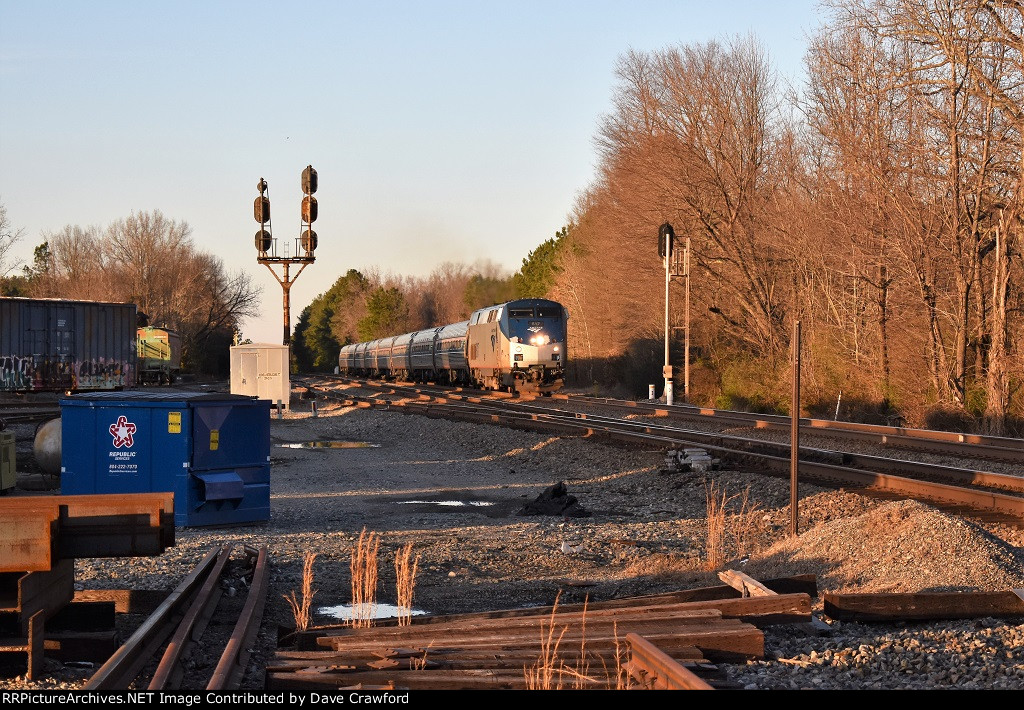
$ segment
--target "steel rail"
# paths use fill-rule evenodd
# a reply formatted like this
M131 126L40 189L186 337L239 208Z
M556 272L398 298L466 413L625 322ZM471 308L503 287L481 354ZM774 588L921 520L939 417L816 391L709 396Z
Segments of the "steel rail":
M232 634L207 686L206 690L229 690L238 688L251 654L251 646L260 626L269 583L268 549L264 547L257 551L247 547L246 552L255 562L249 592L244 606Z
M598 422L613 422L617 425L642 427L646 433L665 432L674 436L681 434L697 437L692 443L696 446L706 445L707 441L714 441L727 448L734 447L753 453L788 456L789 444L700 430L685 430L667 425L644 424L640 422L625 422L621 419L570 412L546 405L540 406L504 400L496 401L477 395L451 394L443 389L372 382L372 388L398 395L404 392L415 394L419 400L433 399L439 405L451 400L478 404L482 407L502 411L509 409L536 413L541 416L562 416ZM1020 476L900 459L809 447L800 447L800 456L804 459L821 461L871 469L878 472L897 475L906 474L931 477L955 483L1013 491L1024 492L1024 476Z
M141 670L173 631L175 618L190 601L210 572L217 559L218 551L214 548L203 559L182 581L139 628L101 667L83 686L83 690L127 690Z
M0 421L8 423L42 421L61 417L61 409L50 404L43 405L37 404L5 404L0 410Z
M521 411L536 419L577 419L600 424L631 428L650 434L663 433L676 439L680 437L694 437L681 441L696 446L707 446L709 441L714 441L726 452L742 451L751 454L782 456L788 455L789 444L705 431L680 429L675 427L575 413L552 408L505 401L499 403L489 402L476 396L442 395L436 396L431 404L442 407L450 399L477 405L484 412L512 410ZM869 469L875 472L896 475L903 473L934 477L953 482L981 487L997 488L1024 493L1024 476L1020 476L913 461L809 447L800 447L801 460L840 464ZM417 394L418 400L406 404L418 407L428 396L422 389L385 385L381 389L397 393L408 390ZM383 401L374 399L377 404Z
M1003 461L1024 462L1024 439L888 426L807 418L800 418L801 433L875 443L887 446L914 449L957 456L990 458ZM589 397L580 395L570 395L569 400L589 405L645 412L653 416L674 417L726 423L762 429L788 430L792 424L789 416L760 414L697 407L690 405L667 405L648 402ZM971 447L971 453L964 454L966 445Z
M221 547L215 564L177 628L166 649L148 687L149 690L160 690L179 687L183 671L180 664L183 656L192 643L201 637L221 596L220 579L231 554L233 544L226 544Z
M984 458L1015 463L1024 463L1024 439L888 426L807 418L800 418L800 431L808 434L877 444L888 447L908 449L968 458ZM592 397L581 395L560 395L558 399L601 407L647 413L651 416L674 417L702 421L715 421L749 428L790 431L792 419L788 416L751 413L698 407L691 405L666 405L660 403ZM460 400L483 402L489 400L513 398L511 394L503 392L482 392L461 387L446 388L333 376L340 380L382 390L405 391ZM539 409L550 408L550 405L531 405ZM535 401L544 399L530 397Z
M788 452L788 445L776 444L713 433L689 431L609 418L569 414L559 417L550 410L542 414L521 412L505 413L497 411L497 404L488 403L485 407L413 400L396 402L374 398L365 398L376 405L399 411L447 418L453 415L473 421L546 431L571 432L584 437L605 436L634 443L677 446L686 444L712 451L723 457L735 459L755 459L775 471L783 467L788 474L790 460L779 455L781 448ZM802 473L813 479L905 495L939 504L952 504L1006 515L1024 521L1024 498L985 491L918 480L876 471L866 471L846 466L801 459L800 468ZM732 448L718 444L709 444L705 437L739 444L742 448ZM756 450L761 447L776 447L775 454ZM843 454L839 452L825 452L837 456L841 464ZM893 461L875 456L875 463ZM986 474L992 480L1002 474ZM961 472L966 476L975 472Z
M631 632L626 635L625 639L631 654L628 664L630 675L636 679L642 687L659 690L715 690L712 686L646 639L639 635Z

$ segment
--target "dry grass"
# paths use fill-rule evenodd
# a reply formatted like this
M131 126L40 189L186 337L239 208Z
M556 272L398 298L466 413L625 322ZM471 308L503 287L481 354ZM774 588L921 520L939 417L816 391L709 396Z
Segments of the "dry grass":
M364 527L352 552L350 564L352 601L350 622L352 626L358 628L371 626L376 613L377 557L379 545L379 535L372 531L368 534Z
M547 627L542 621L541 626L541 647L540 656L533 666L524 668L524 676L527 690L548 690L561 689L562 685L559 670L559 658L558 649L562 638L568 629L568 626L562 627L556 639L555 634L555 621L560 593L555 601Z
M397 618L398 626L406 626L411 624L411 620L413 605L413 594L420 556L418 555L412 560L412 543L408 543L397 551L395 559Z
M713 481L706 485L707 524L706 555L705 566L707 570L712 571L720 568L725 564L730 548L735 555L751 554L755 547L758 529L755 518L758 511L758 504L751 504L749 487L741 494L729 495L724 487L719 489ZM737 512L730 514L728 510L729 503L738 498L740 507Z
M705 548L706 552L706 569L715 570L722 566L725 560L726 508L729 499L725 490L719 490L713 480L710 484L706 484L707 536Z
M301 631L310 627L312 600L316 593L312 586L314 577L313 570L313 563L317 556L316 553L307 552L304 557L301 594L301 598L298 597L293 589L288 595L282 595L292 609L296 630Z
M560 652L560 644L570 626L563 626L556 632L556 618L559 599L557 596L549 620L541 623L541 646L539 658L532 666L524 668L524 678L527 690L562 690L625 689L627 684L623 661L624 653L618 639L617 624L615 628L615 667L612 673L603 658L586 650L586 601L584 605L579 652L575 659L563 658ZM596 657L603 666L603 678L591 672L591 660Z
M760 526L757 519L762 512L759 504L750 502L750 490L747 486L740 497L739 511L731 516L730 523L737 556L748 556L757 551L760 534Z

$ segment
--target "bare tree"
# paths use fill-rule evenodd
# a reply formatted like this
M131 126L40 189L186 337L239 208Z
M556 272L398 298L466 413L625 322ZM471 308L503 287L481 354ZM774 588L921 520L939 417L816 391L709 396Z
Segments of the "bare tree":
M16 265L10 262L8 256L12 248L23 236L24 230L14 228L9 218L6 206L0 201L0 277L4 277Z
M787 310L791 305L792 264L778 248L765 222L779 180L770 164L781 139L775 79L767 59L756 40L750 37L723 44L714 41L645 55L630 52L619 65L620 86L615 111L603 124L600 132L605 186L643 222L632 227L648 236L657 229L658 217L674 217L678 227L692 233L694 263L708 284L706 307L733 338L772 360L787 344ZM636 200L622 194L641 193L647 209L636 209ZM631 225L627 222L621 226L629 234Z

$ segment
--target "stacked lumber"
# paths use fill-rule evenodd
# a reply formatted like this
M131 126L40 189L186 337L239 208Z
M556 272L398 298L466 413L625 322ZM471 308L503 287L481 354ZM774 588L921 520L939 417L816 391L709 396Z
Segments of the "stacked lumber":
M670 594L543 610L513 610L432 618L417 617L408 626L380 625L367 628L332 628L314 638L323 651L279 650L266 670L267 689L337 689L359 686L404 689L524 689L542 687L614 688L629 684L626 637L633 633L685 667L700 670L714 669L708 662L740 662L764 657L764 634L751 620L770 622L809 621L812 601L806 592L757 597L675 601ZM717 596L725 592L718 588L678 592L678 596Z

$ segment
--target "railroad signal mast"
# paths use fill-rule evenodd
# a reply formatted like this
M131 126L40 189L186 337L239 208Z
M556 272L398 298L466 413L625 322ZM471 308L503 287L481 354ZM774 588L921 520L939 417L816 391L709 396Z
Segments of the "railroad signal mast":
M301 203L300 218L300 236L292 239L278 240L272 236L271 226L269 188L263 177L257 185L259 195L254 202L254 216L260 227L255 236L255 244L258 254L257 261L268 268L283 288L283 344L290 345L290 288L304 269L315 261L314 253L317 246L317 236L311 225L317 218L317 199L313 196L318 186L317 173L309 164L302 172L301 183L304 196ZM289 274L291 263L302 265L292 278ZM283 268L280 276L275 269L276 264Z
M673 371L670 361L670 335L669 312L669 289L675 236L672 224L665 222L659 229L659 256L664 260L665 268L665 361L663 369L664 383L664 396L666 404L670 405L674 404L673 389Z
M682 276L685 282L684 301L684 379L683 402L688 404L690 400L690 253L691 249L689 233L685 237L681 260L679 251L675 246L676 235L671 224L666 222L659 229L659 255L664 261L666 271L665 294L665 362L663 373L665 380L665 399L667 404L673 404L673 369L670 364L670 359L669 286L671 278Z

